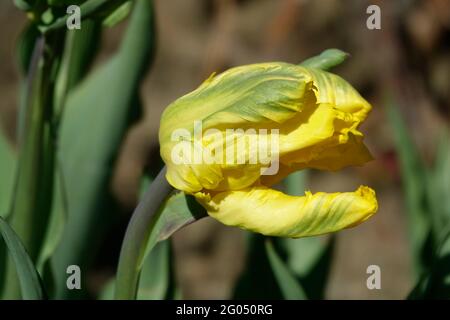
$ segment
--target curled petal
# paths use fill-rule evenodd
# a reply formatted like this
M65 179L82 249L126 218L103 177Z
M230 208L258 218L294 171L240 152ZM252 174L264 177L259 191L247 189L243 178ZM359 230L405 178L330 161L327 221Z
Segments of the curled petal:
M368 187L362 186L355 192L337 193L327 193L319 192L313 195L309 191L302 197L287 195L281 192L261 186L242 190L223 192L213 195L202 193L197 193L195 198L207 209L208 214L226 225L239 227L248 230L266 235L297 238L324 234L355 226L363 222L375 213L378 207L374 190Z

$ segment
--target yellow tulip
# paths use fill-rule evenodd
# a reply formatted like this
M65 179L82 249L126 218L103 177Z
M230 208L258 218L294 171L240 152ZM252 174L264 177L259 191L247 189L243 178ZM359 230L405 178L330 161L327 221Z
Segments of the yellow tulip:
M195 90L172 103L162 115L159 134L162 157L167 166L166 178L173 187L193 195L207 210L209 215L227 225L235 226L267 235L293 237L313 236L336 231L356 225L366 220L377 211L377 203L374 190L362 186L354 192L328 194L320 192L313 195L307 191L305 196L290 196L269 188L292 172L307 168L314 168L322 170L338 170L346 166L361 165L373 158L363 143L363 134L357 130L372 108L349 83L338 76L321 70L277 62L236 67L218 75L213 75ZM262 144L267 150L260 151Z

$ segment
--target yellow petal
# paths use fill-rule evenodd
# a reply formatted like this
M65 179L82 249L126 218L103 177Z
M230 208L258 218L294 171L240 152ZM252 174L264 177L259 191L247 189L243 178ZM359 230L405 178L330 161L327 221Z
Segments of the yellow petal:
M219 75L213 75L194 91L178 99L169 106L162 115L159 134L162 157L168 168L167 179L175 188L191 193L208 190L221 191L242 189L257 184L262 180L280 180L284 172L268 178L264 175L260 179L261 167L268 167L267 163L255 163L247 160L243 163L233 164L224 161L217 163L174 163L172 155L173 149L182 144L198 142L199 146L197 150L205 150L212 146L222 147L229 150L226 137L220 143L196 140L196 121L201 124L201 135L212 129L223 135L229 129L246 131L255 130L259 133L245 133L243 140L247 138L264 136L257 130L263 129L267 130L276 129L279 133L279 147L280 165L293 170L307 167L334 170L366 161L371 158L360 137L356 140L351 137L361 135L357 129L371 108L352 86L340 77L323 71L280 62L273 62L243 66L230 69ZM255 143L246 143L246 148L235 154L248 159L255 153ZM182 142L171 138L176 130L184 130Z
M359 119L360 122L364 121L371 109L371 105L346 81L337 75L324 71L318 69L308 68L309 74L312 76L314 84L317 88L317 104L328 104L333 106L339 110L349 114L352 114Z
M229 226L234 226L266 235L272 236L291 237L295 238L325 234L354 226L366 220L376 212L378 207L374 191L368 187L362 186L355 192L339 193L327 193L319 192L314 195L308 192L303 197L290 196L278 191L261 186L237 191L222 192L215 195L201 193L196 194L197 199L207 210L210 216Z

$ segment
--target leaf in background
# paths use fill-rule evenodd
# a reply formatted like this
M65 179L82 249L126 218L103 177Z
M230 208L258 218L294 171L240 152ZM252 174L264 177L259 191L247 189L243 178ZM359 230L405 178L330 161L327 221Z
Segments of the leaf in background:
M11 203L14 185L15 174L16 170L16 164L17 158L15 153L6 138L0 130L0 217L6 218L11 208Z
M112 27L116 25L122 21L127 18L127 17L131 11L133 2L131 0L127 1L126 1L122 4L121 4L116 8L103 20L102 24L107 27Z
M429 255L432 250L428 247L430 244L430 237L431 225L429 217L429 212L425 206L426 200L426 182L425 169L416 148L413 143L410 137L406 126L398 108L394 104L392 100L386 101L386 110L394 135L394 139L401 166L402 176L405 192L407 209L409 216L409 225L412 251L416 275L420 275L427 267L427 261L429 261Z
M54 43L58 35L54 34L48 38L40 37L37 41L27 77L27 96L21 114L25 117L19 121L22 126L19 137L18 167L12 204L8 222L18 235L33 261L37 259L47 225L51 205L53 166L53 154L54 143L52 136L51 116L52 112L52 100L49 88L53 85L54 77L52 71L56 64L55 57L58 53L58 45L51 46L46 41ZM6 269L4 298L13 299L20 297L20 290L13 261L7 258Z
M21 73L26 76L28 70L35 43L40 34L35 24L28 24L21 33L17 42L16 53L17 58Z
M438 249L430 269L422 275L416 286L410 294L408 298L411 299L450 299L450 226L447 226L447 231Z
M85 75L96 54L101 30L97 22L86 20L81 30L71 30L66 33L64 52L55 87L54 104L55 122L59 122L60 118L67 95ZM37 267L47 287L54 286L54 282L52 269L48 263L50 258L56 249L63 234L64 228L68 215L66 187L63 175L61 161L57 160L54 169L54 190L52 202L52 208L44 240L39 255L37 262Z
M138 300L169 299L174 299L174 290L175 286L174 282L174 269L170 239L158 243L146 258L142 267L139 283L137 298Z
M6 219L10 212L14 186L17 157L9 143L0 128L0 218L4 218ZM3 244L0 243L0 297L3 286L5 274L5 268L1 267L5 265L6 261L6 253Z
M265 246L265 237L259 234L246 232L247 240L247 255L245 267L236 284L233 294L233 299L283 299L284 297L270 264Z
M29 11L32 7L32 6L36 0L14 0L14 4L17 5L15 6L21 10L25 11Z
M304 291L309 299L323 299L325 295L325 290L331 266L334 238L331 240L325 239L328 237L307 237L298 239L274 238L273 240L277 248L282 249L286 257L286 261L287 265L302 286ZM308 171L304 170L290 174L284 181L286 193L294 196L298 196L304 194L306 187L306 183Z
M335 239L333 236L329 237L315 237L295 239L275 239L281 250L285 252L286 258L286 264L301 285L308 299L324 299L326 286L329 277L334 249Z
M8 224L4 219L0 217L0 231L8 249L10 255L15 265L19 280L21 290L22 298L26 300L41 300L46 298L46 296L39 275L19 238L12 228Z
M101 35L101 28L98 22L87 18L83 23L83 27L79 30L67 30L65 37L64 50L60 65L54 90L55 117L58 124L69 92L83 79L96 56L98 50L99 42Z
M118 53L109 61L93 72L70 94L63 115L60 130L58 157L62 164L62 171L66 183L68 208L69 215L62 240L54 255L52 263L57 282L57 297L62 298L70 294L65 287L65 271L68 265L78 264L84 272L95 251L95 245L112 219L111 214L106 212L108 184L110 180L114 162L123 137L130 122L130 117L135 111L138 91L141 80L153 55L154 40L155 36L152 1L138 0L134 9L130 24Z
M345 61L349 55L349 54L338 49L327 49L320 54L316 56L310 58L302 62L300 65L307 67L315 68L325 70L329 70Z
M450 147L449 140L450 136L447 130L441 138L438 145L434 167L427 172L427 180L428 184L426 190L428 198L428 202L431 209L431 213L435 218L434 230L437 236L442 236L442 233L449 224L450 220Z
M248 299L268 298L273 299L288 298L287 292L302 292L301 299L320 299L324 297L324 293L331 266L334 241L324 241L324 237L310 237L298 239L278 238L271 238L271 252L264 250L262 235L250 234L250 239L248 249L247 265L235 290L234 297ZM305 184L308 172L304 170L290 174L283 182L287 194L294 195L302 195L305 191ZM285 277L288 272L291 279L295 283L290 285L300 289L293 289L285 288L286 284L279 281ZM278 262L274 262L275 254ZM273 267L277 265L277 271Z
M306 294L301 286L290 270L282 259L278 255L274 248L272 243L270 239L266 239L265 245L268 258L275 277L280 288L284 298L290 300L303 300L307 298Z

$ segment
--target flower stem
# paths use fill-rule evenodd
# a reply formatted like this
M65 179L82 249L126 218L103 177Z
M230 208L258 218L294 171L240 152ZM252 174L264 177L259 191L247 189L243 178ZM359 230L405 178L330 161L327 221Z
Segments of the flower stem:
M165 177L166 168L164 167L152 183L144 195L142 200L134 211L126 231L121 250L118 266L115 291L115 299L125 300L126 299L135 299L137 292L141 263L145 252L146 244L150 234L152 224L158 212L162 209L163 205L173 190L173 187L169 185Z

